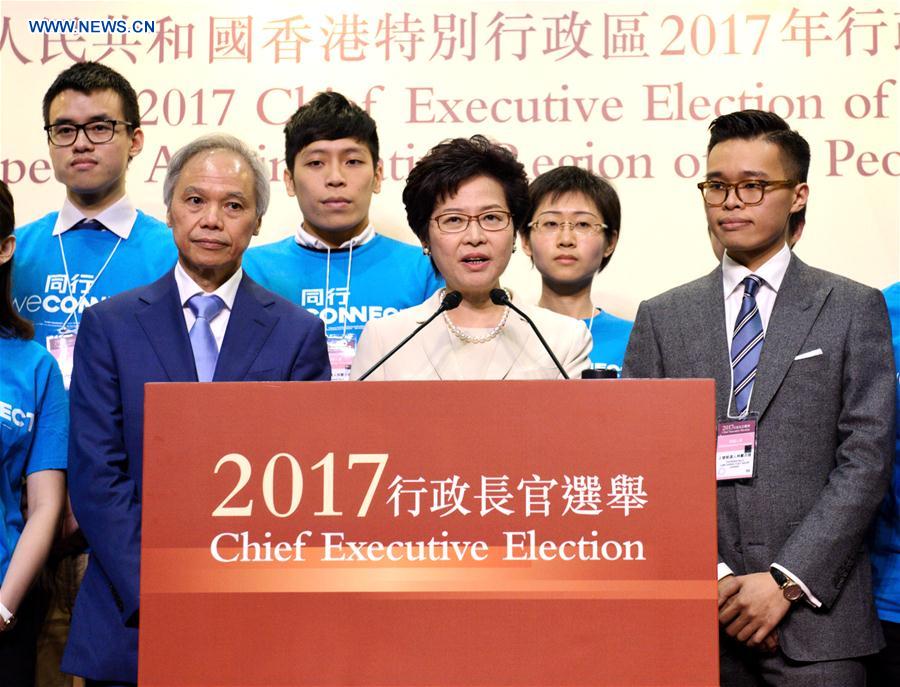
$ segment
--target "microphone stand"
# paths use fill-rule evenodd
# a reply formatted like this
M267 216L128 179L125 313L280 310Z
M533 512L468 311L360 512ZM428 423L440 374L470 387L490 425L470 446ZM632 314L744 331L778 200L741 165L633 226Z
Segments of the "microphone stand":
M521 316L530 326L565 380L571 379L562 366L544 338L532 320L520 309L513 304L505 290L500 288L490 291L490 297L493 303L500 305L505 305Z
M453 291L446 294L443 299L440 306L427 320L422 323L397 345L379 360L369 369L365 373L359 377L358 381L363 381L368 377L433 320L445 311L454 309L459 306L462 301L462 294L458 291Z

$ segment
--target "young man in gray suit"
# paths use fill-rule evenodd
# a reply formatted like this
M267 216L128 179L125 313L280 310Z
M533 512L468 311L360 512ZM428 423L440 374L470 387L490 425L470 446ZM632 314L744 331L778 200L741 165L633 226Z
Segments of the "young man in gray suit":
M716 379L720 654L722 685L834 685L844 687L866 684L863 657L878 651L883 642L873 604L869 562L863 538L890 476L894 409L890 331L883 297L879 291L806 265L790 252L787 241L792 217L804 213L809 191L806 181L810 156L808 143L775 114L747 110L719 117L710 125L706 181L700 183L709 229L727 250L720 266L707 276L641 303L625 357L625 377L712 378ZM740 437L738 449L728 447L729 438Z

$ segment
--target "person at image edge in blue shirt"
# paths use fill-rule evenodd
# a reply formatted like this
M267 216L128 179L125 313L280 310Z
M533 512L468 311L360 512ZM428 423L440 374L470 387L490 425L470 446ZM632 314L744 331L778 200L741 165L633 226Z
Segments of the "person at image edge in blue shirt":
M47 136L48 154L56 180L66 188L62 207L16 230L18 244L13 273L13 304L21 316L33 322L35 342L47 348L58 363L66 389L71 378L74 346L85 307L156 280L175 265L176 251L170 230L164 223L136 209L126 192L126 176L131 160L143 151L144 139L137 94L126 78L107 66L96 62L77 62L59 73L45 93L42 104L43 126ZM48 610L40 632L35 687L62 687L70 682L59 669L71 621L71 612L87 562L85 543L71 510L67 508L64 526L47 562L40 586Z
M881 505L874 524L871 548L875 602L887 645L878 655L871 668L869 677L874 687L894 687L900 684L900 372L897 373L896 403L898 420L895 429L895 459L891 486ZM892 329L892 343L896 365L900 370L900 281L883 290Z
M29 591L49 552L64 503L68 416L66 395L59 370L54 360L42 346L31 340L34 327L15 312L11 300L11 263L15 249L13 201L6 185L0 181L0 683L7 687L32 687L34 680L37 636L40 619L35 598ZM23 477L27 499L27 523L22 514L22 493Z

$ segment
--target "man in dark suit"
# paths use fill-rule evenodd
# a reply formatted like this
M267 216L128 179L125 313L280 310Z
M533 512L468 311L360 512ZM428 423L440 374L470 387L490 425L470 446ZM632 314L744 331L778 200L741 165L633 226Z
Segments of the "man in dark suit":
M76 604L71 632L63 662L63 670L103 684L132 684L137 682L137 664L144 383L151 382L329 380L330 370L322 321L255 284L241 269L242 255L258 229L269 200L269 184L264 167L244 144L230 136L212 135L197 140L178 151L170 162L164 188L168 220L179 252L177 267L155 283L116 296L85 310L76 347L72 388L69 485L73 507L91 548L90 562Z
M791 254L787 242L792 217L804 212L809 191L806 181L810 157L808 143L775 114L748 110L723 116L712 122L705 181L701 185L709 228L727 250L721 265L707 276L641 303L626 355L623 374L628 377L715 378L719 444L717 448L720 654L722 685L833 685L844 687L866 684L862 656L877 652L883 643L873 604L869 563L863 537L890 477L893 417L893 371L888 320L883 297L877 290L808 266ZM742 446L736 451L725 448L728 432L743 431Z

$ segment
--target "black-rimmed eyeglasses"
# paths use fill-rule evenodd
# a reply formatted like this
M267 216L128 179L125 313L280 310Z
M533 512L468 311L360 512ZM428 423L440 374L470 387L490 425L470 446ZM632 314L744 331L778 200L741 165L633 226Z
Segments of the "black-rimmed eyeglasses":
M77 138L79 131L83 131L88 141L94 144L107 143L113 139L117 125L133 126L133 123L117 120L99 120L82 124L73 124L69 123L49 125L43 127L47 133L50 143L58 147L65 147L73 145Z

